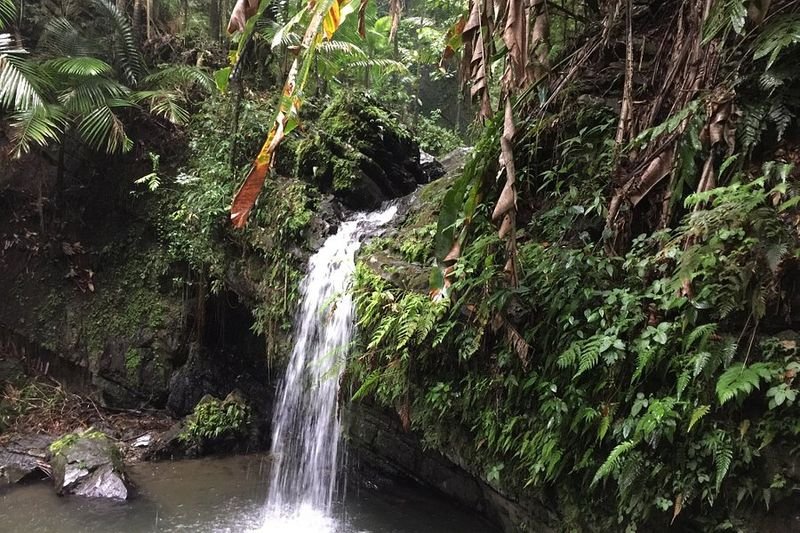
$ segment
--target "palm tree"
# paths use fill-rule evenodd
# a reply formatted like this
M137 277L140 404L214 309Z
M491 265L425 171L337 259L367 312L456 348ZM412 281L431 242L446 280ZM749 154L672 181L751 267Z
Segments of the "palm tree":
M46 24L35 55L15 46L9 34L0 34L0 108L11 113L13 153L17 157L29 151L34 146L44 147L54 143L63 147L64 137L72 135L93 150L108 153L128 152L133 143L126 133L121 111L144 106L153 114L177 124L188 122L189 114L185 108L186 94L193 86L205 91L213 91L213 84L209 76L195 67L176 65L148 73L137 45L133 28L126 14L109 0L92 0L89 15L107 20L108 25L94 24L95 28L112 28L111 38L106 34L89 34L75 25L71 19L84 14L79 12L67 13L51 18ZM0 23L7 27L15 18L14 0L0 0Z

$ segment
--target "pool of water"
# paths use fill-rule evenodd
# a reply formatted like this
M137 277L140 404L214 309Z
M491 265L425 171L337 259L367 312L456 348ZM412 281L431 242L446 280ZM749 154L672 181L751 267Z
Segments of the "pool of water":
M137 489L135 495L128 502L112 502L74 497L57 497L49 482L32 482L0 491L0 530L4 533L22 533L209 532L322 533L326 531L341 533L486 533L497 531L478 516L452 504L432 492L415 487L397 488L388 493L366 490L350 491L345 505L337 510L338 519L332 521L311 511L301 513L295 519L284 521L263 517L262 510L267 494L269 457L252 455L171 462L137 464L130 467L130 476Z

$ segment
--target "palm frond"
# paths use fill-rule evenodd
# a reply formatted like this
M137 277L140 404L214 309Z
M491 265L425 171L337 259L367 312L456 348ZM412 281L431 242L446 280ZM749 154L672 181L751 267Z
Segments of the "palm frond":
M42 90L47 84L47 79L35 63L29 61L25 54L19 53L0 53L0 108L12 109L22 111L35 107L41 106L43 101Z
M382 74L393 72L404 73L408 73L409 71L406 65L401 62L395 60L379 58L372 58L368 59L360 60L349 63L349 66L356 68L369 68L371 69L376 68L381 70Z
M35 145L42 147L46 146L51 142L58 142L59 138L65 129L66 117L60 106L45 105L43 106L33 107L15 114L11 118L11 139L13 144L12 157L19 157L28 152Z
M108 153L128 152L134 144L125 132L122 121L116 115L108 104L95 109L83 117L77 127L78 134L81 138L90 148Z
M81 57L62 57L50 60L44 63L46 68L51 68L58 73L82 77L104 75L112 73L112 67L106 62L94 57L86 56Z
M102 56L102 50L94 43L83 35L66 17L54 17L46 22L36 50L43 54L55 57L70 56Z
M325 41L318 46L318 51L322 54L335 54L337 53L352 56L357 56L362 58L366 58L369 56L360 47L353 43L343 41L333 40L331 41Z
M94 3L103 14L107 15L113 25L114 42L113 47L114 59L121 69L125 81L134 86L144 77L146 70L130 21L125 13L118 9L113 1L105 0L94 0Z
M90 112L96 108L107 105L110 99L125 100L131 94L128 88L112 79L97 76L87 77L78 84L73 84L65 91L59 95L59 101L67 111L81 114Z
M145 87L157 89L171 89L181 87L189 87L196 84L206 92L210 93L214 91L216 86L213 79L204 71L199 68L187 65L170 65L159 69L158 71L145 77L142 83Z
M188 123L191 117L190 113L183 105L185 102L183 95L176 91L162 90L152 90L150 91L141 91L133 94L132 97L136 102L146 102L149 109L152 114L162 117L174 124L180 125Z
M24 53L25 51L18 46L15 40L11 34L7 33L0 33L0 53Z
M13 0L0 0L0 30L11 26L16 19L16 7Z

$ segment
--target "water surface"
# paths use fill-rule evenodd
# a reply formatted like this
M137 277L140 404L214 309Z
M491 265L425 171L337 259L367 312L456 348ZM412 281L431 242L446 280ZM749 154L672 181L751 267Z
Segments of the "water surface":
M312 513L301 515L301 520L288 523L264 522L264 503L267 497L270 462L265 455L242 456L132 465L130 469L131 480L137 485L137 494L127 502L111 502L73 497L57 497L50 482L36 482L0 490L0 532L7 533L115 533L161 532L234 533L256 531L275 533L322 533L326 531L382 533L489 533L495 530L470 511L457 507L434 493L418 488L399 488L390 492L350 491L345 504L334 510L335 521Z

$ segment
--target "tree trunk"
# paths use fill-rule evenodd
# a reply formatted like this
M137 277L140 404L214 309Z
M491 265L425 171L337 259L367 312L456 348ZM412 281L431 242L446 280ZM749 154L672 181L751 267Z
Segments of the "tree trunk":
M138 40L141 35L141 18L143 7L142 5L145 0L133 0L132 28L135 36Z
M189 0L181 0L182 12L183 12L182 25L181 30L184 34L188 29L189 9Z
M209 9L209 36L215 41L219 41L220 37L221 13L220 14L221 4L221 0L210 0Z

